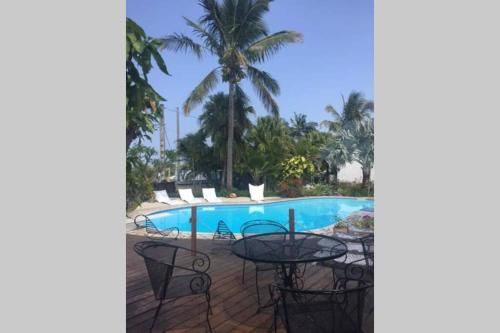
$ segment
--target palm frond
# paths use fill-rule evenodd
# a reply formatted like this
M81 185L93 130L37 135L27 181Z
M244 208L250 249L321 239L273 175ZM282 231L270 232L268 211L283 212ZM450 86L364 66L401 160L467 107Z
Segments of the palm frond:
M164 37L159 39L162 43L161 45L161 49L167 49L175 51L182 51L186 52L191 51L200 59L202 55L202 51L203 47L199 44L194 41L190 38L182 34L175 34Z
M193 108L200 104L203 100L217 84L219 80L219 70L220 69L216 68L209 73L194 89L183 105L183 110L185 114L189 114Z
M256 92L267 111L271 113L274 117L279 117L279 108L271 93L267 88L265 84L259 79L254 76L250 78L253 86Z
M185 17L183 17L187 25L192 28L195 34L203 40L206 47L215 54L222 57L223 50L220 44L215 35L208 32L205 28L191 20Z
M250 61L255 62L263 62L278 51L285 45L291 43L297 43L303 40L302 34L294 31L279 31L263 38L257 41L251 45L246 49L245 54Z
M275 79L271 77L269 73L260 70L252 66L247 66L247 73L251 81L260 81L263 86L270 92L274 95L279 95L280 93L280 88L278 83Z
M335 110L333 106L329 105L328 104L325 108L325 111L333 115L334 119L338 119L340 118L340 114Z

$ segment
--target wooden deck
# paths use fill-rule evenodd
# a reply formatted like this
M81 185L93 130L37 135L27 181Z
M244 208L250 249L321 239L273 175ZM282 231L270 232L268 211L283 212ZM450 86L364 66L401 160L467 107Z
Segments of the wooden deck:
M212 285L210 290L213 313L210 317L213 332L269 332L272 325L272 308L265 309L257 313L257 303L255 285L255 272L252 263L247 263L245 279L245 284L241 283L242 269L242 260L228 252L216 251L214 242L210 240L198 240L198 249L210 255L211 261L211 266L208 272L212 279ZM126 293L127 303L127 332L148 332L158 302L154 298L150 285L143 259L136 254L132 248L135 242L146 240L145 236L127 235L127 289ZM178 298L174 301L169 301L163 306L155 326L154 332L208 332L206 321L206 301L203 295ZM322 288L327 286L331 279L331 271L321 266L312 266L307 268L305 280L306 287ZM261 295L268 296L266 282L272 282L272 272L259 273L259 284L262 288ZM180 239L172 243L189 248L190 240ZM366 333L373 332L373 321L371 320L364 324ZM278 332L284 332L283 326L279 324Z

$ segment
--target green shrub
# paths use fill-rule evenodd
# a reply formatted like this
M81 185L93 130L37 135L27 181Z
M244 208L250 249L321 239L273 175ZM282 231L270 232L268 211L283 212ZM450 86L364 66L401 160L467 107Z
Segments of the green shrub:
M326 184L317 183L319 184L314 184L305 186L303 190L303 195L306 196L325 196L330 195L332 194L332 190L330 186Z
M374 190L373 181L368 188L363 188L361 184L354 183L340 182L336 187L334 194L343 196L362 197L374 197Z

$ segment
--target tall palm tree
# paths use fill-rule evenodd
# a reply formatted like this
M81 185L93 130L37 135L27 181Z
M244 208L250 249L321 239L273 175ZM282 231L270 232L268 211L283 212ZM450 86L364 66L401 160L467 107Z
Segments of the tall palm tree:
M322 149L320 149L320 154L323 159L328 165L328 169L327 171L328 175L333 174L333 183L335 187L338 182L338 173L342 167L351 161L351 155L349 152L348 148L345 144L342 134L334 134L328 138L326 143Z
M361 92L354 91L350 93L346 102L342 95L343 103L343 111L341 115L330 105L325 106L325 111L329 113L334 117L333 121L325 120L321 122L321 125L328 127L331 131L336 132L341 129L350 130L357 130L365 124L365 120L372 117L374 109L374 102L366 99Z
M294 118L290 119L291 123L290 130L291 128L291 133L292 137L297 138L295 139L301 138L306 136L310 133L316 130L316 128L318 124L315 122L308 122L307 120L307 116L304 114L299 113L299 114L294 113Z
M226 184L228 191L232 191L233 177L233 154L235 93L237 84L243 79L248 78L268 112L277 116L279 112L279 108L273 97L281 92L278 83L269 73L257 69L254 65L258 63L262 63L288 43L295 43L302 40L302 34L292 31L281 31L269 34L268 29L263 19L263 15L269 11L269 0L225 0L221 2L214 0L200 0L199 4L203 7L204 14L197 22L184 18L187 24L196 36L201 39L201 43L196 42L188 36L181 34L166 36L163 40L163 47L177 51L192 51L200 58L203 50L217 57L220 65L211 71L193 90L183 105L183 110L187 114L204 99L220 80L229 84L228 119L227 162L227 179Z
M219 156L223 171L221 182L223 187L226 174L226 146L228 135L228 104L229 96L221 92L209 97L203 108L203 112L199 117L200 129L205 135L211 139L214 149L216 155ZM236 91L235 104L235 112L234 143L237 147L243 144L243 133L253 125L248 117L251 114L255 114L253 107L248 105L249 99L237 85Z

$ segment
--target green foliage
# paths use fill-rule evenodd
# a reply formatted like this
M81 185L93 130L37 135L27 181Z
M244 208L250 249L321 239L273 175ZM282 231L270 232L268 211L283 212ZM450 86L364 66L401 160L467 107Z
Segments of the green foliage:
M289 156L292 148L292 142L286 122L284 120L270 116L258 118L256 124L247 133L245 137L246 150L243 153L241 163L237 166L237 170L241 173L246 173L250 175L254 183L258 183L265 182L270 189L279 177L281 169L280 163Z
M369 187L363 187L362 184L354 183L340 182L342 183L338 183L334 194L343 196L362 197L374 197L374 189L373 182L370 182Z
M294 113L294 117L291 121L290 132L292 137L297 140L302 138L306 138L310 133L317 131L316 128L318 124L315 122L307 122L307 116L304 114L299 113L299 114Z
M332 187L326 184L318 183L319 184L306 185L303 189L302 194L305 196L327 196L332 194Z
M149 139L149 134L154 131L154 124L157 122L160 115L157 109L158 102L165 101L163 97L159 95L149 83L147 76L153 65L153 61L162 72L169 75L167 68L158 50L161 43L160 41L147 36L142 28L129 18L127 18L126 23L126 148L128 150L132 142L136 139L144 138Z
M315 168L313 163L308 160L303 156L298 155L290 158L286 160L281 163L281 179L285 180L301 178L305 173L310 173L314 172Z
M191 171L191 175L194 176L200 174L206 177L216 168L217 159L214 155L213 147L207 146L205 134L201 131L186 135L185 137L179 140L178 155L184 162L182 167L185 170Z
M126 188L126 207L127 211L133 210L136 206L150 198L152 194L152 183L155 175L155 171L152 167L153 156L155 155L155 150L151 147L146 147L139 144L131 147L127 153Z

